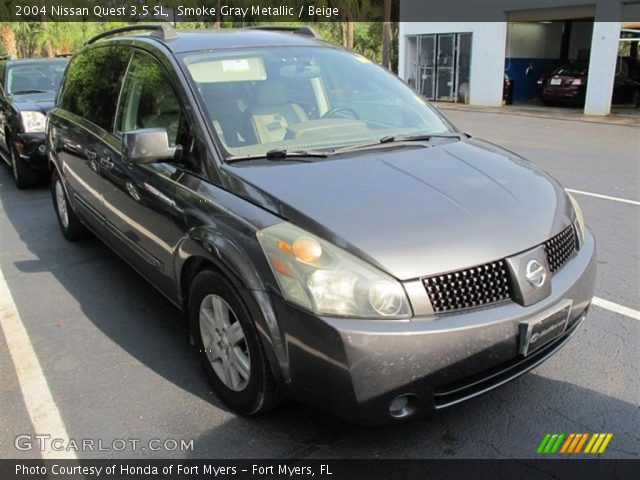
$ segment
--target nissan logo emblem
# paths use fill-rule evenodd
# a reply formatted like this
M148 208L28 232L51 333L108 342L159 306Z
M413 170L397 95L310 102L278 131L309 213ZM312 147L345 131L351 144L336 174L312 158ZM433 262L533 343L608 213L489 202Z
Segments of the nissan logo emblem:
M533 286L537 288L542 287L547 277L547 273L545 268L537 259L531 259L527 264L525 270L525 276L528 282Z

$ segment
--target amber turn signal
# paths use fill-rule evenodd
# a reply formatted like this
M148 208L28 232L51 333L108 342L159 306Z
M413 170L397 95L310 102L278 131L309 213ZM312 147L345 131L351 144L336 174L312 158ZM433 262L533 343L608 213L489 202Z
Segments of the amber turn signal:
M302 237L295 240L292 247L293 252L298 260L307 263L312 263L318 260L322 254L322 248L318 241L307 237Z

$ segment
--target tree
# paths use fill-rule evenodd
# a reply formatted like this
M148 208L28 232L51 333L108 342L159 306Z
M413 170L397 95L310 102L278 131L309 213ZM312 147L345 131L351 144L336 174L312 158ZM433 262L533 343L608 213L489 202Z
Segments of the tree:
M17 57L18 53L17 44L12 22L2 22L0 25L0 40L4 47L4 54L10 57Z
M40 24L41 36L40 35L41 47L46 53L46 57L54 57L55 53L52 39L50 34L49 27L48 23L43 15L39 15L40 20Z
M384 67L390 70L392 69L391 63L392 53L392 43L391 20L392 0L383 0L383 24L382 47L382 56L383 58L382 63Z
M353 49L355 45L355 33L354 22L356 18L364 17L372 8L370 0L342 0L337 3L341 10L343 22L341 22L342 32L342 42L343 46L349 49Z

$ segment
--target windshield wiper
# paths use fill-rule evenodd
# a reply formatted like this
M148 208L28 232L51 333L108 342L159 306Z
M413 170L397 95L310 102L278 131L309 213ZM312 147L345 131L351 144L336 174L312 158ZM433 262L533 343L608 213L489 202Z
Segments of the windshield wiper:
M282 148L278 148L267 151L266 153L239 156L234 156L226 158L226 163L231 163L248 160L262 159L273 160L280 160L289 158L304 161L306 161L301 159L316 158L327 158L329 153L316 151L311 151L289 150Z
M20 90L15 92L11 92L10 95L22 95L27 94L44 93L48 93L51 91L50 90L30 89L28 90Z
M401 142L405 141L409 142L416 141L429 141L434 138L451 138L461 140L463 134L459 133L452 133L448 134L433 134L411 135L392 135L383 137L378 141L383 144L386 143Z
M334 154L346 153L348 152L369 149L380 148L384 148L394 143L400 144L404 142L428 142L434 138L449 138L461 140L463 135L459 133L453 133L449 134L432 134L410 135L390 135L382 137L377 142L348 146L337 149L332 152Z

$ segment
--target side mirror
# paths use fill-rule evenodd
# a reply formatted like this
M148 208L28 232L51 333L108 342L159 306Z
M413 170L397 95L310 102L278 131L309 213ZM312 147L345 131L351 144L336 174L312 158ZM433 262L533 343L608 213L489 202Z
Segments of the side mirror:
M147 163L151 163L162 160L174 159L176 155L182 148L178 146L170 147L167 130L163 128L149 128L135 130L129 132L123 133L122 139L123 155L125 161L142 164Z

